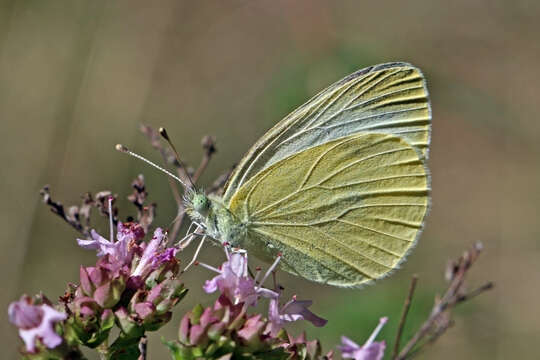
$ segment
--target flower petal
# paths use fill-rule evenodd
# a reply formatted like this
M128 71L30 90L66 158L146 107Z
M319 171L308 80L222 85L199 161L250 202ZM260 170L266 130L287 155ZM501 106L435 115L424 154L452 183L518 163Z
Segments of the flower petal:
M299 301L294 299L286 305L281 310L281 316L282 320L287 321L295 321L301 319L307 320L317 327L323 327L328 321L319 317L310 311L308 308L312 303L312 301L308 300Z
M54 323L67 319L67 315L56 310L48 305L43 304L38 306L42 312L42 317L41 322L37 327L29 329L20 329L19 333L25 344L27 351L31 352L35 352L35 342L38 337L46 347L53 348L59 345L63 339L54 331Z
M218 288L217 280L219 279L219 275L209 280L206 280L204 286L203 285L203 290L207 293L211 293L215 292Z

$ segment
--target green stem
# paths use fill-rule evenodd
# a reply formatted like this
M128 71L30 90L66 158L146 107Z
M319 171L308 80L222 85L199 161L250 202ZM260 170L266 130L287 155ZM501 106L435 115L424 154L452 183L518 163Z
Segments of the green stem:
M107 340L103 342L97 347L97 349L98 353L101 360L105 360L109 359L109 351L108 342Z

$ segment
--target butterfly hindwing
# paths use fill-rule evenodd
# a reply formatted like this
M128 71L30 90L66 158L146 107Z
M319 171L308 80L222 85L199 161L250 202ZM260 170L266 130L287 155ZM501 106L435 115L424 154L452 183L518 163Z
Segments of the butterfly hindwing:
M355 286L384 276L397 267L414 244L422 228L428 205L429 180L421 152L400 137L382 133L361 133L340 138L303 150L278 161L259 172L236 191L230 201L230 211L241 221L248 224L248 235L244 247L251 253L270 260L279 252L283 253L282 267L286 270L311 280L339 286Z

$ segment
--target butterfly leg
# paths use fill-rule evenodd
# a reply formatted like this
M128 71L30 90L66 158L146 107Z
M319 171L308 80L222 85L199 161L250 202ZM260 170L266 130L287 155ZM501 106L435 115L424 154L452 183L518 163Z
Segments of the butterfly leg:
M196 260L202 247L207 236L205 234L201 239L201 240L198 246L192 259L184 269L184 270L181 271L184 272L195 263Z
M178 249L182 250L189 246L193 240L194 240L197 235L201 235L203 234L198 231L203 229L200 225L192 222L186 234L183 238L179 240L176 246ZM194 232L190 232L191 228L194 224L198 225Z
M177 245L178 248L182 250L189 246L192 241L196 236L197 235L194 232L186 234L186 236L180 240L179 241Z

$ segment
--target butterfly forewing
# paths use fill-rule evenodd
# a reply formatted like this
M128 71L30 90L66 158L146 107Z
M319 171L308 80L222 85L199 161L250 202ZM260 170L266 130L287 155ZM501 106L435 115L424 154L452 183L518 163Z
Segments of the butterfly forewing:
M262 170L291 155L328 142L354 134L375 132L393 134L402 138L418 151L422 159L426 158L430 137L430 109L425 81L419 69L405 63L390 63L375 66L358 71L330 86L285 118L265 134L250 150L240 163L226 185L224 197L225 204L230 201L237 189Z
M428 205L428 177L421 153L402 138L390 134L360 133L326 142L296 153L278 161L259 172L236 191L230 202L230 210L243 222L248 224L248 238L243 246L249 251L260 257L271 259L280 251L283 255L283 269L312 280L339 286L354 286L382 277L398 266L415 242L422 228Z

